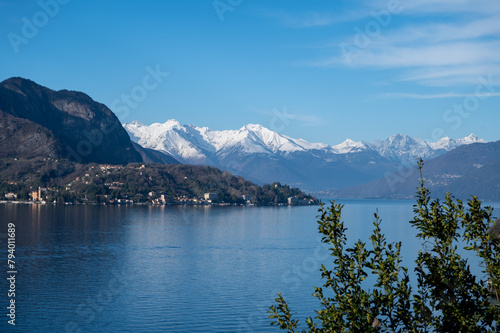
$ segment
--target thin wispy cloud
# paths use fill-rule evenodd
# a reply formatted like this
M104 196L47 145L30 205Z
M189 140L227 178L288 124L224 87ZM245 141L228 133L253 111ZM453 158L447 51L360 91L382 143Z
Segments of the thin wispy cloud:
M459 13L474 14L490 14L493 12L498 12L500 9L500 3L496 0L421 0L417 1L407 0L401 0L400 4L403 10L399 15L430 14L455 14ZM367 0L365 2L366 6L371 8L374 10L385 9L391 1L384 0Z
M339 40L333 51L337 53L331 57L307 62L308 66L321 67L338 67L383 70L389 69L399 71L392 79L393 82L404 81L411 81L420 85L440 87L476 83L478 77L487 75L500 76L500 1L444 0L423 0L418 2L410 1L401 1L401 11L393 15L387 24L382 24L373 17L362 22L357 21L353 22L354 33ZM373 12L386 10L387 1L373 1L366 4ZM403 16L408 23L403 25L396 23L395 16ZM379 31L370 33L365 28L370 25L378 25ZM422 20L422 14L432 15L432 22Z
M464 93L460 93L448 92L450 93L428 94L404 93L389 93L379 96L379 98L383 98L400 99L402 98L407 99L432 99L453 98L457 98L476 97L481 98L500 97L500 92L486 93L482 93L476 94L474 93L470 94Z
M450 13L464 13L469 14L474 13L485 14L489 14L493 12L498 12L500 9L500 3L496 0L421 0L419 1L405 1L406 10L411 14L416 13L441 13L445 14Z
M500 76L497 74L500 73L500 65L492 64L490 65L468 66L448 66L427 68L423 68L405 72L397 81L404 82L415 81L427 86L446 86L454 84L473 84L478 82L479 78L484 77L496 76L491 81L497 81L496 85L500 84Z
M353 59L353 65L364 66L394 68L408 67L451 66L456 66L473 65L499 62L498 54L500 54L500 41L492 42L457 42L433 44L429 44L414 46L405 45L399 46L388 46L383 47L377 46L369 49L361 50Z
M385 34L381 34L380 38L375 42L388 44L412 43L430 43L463 40L467 40L491 37L495 38L499 36L500 32L500 14L499 14L463 22L453 23L437 23L414 25L406 26L395 31L389 31Z
M290 28L304 28L325 27L344 22L348 22L360 19L366 16L366 13L354 11L342 13L342 15L325 11L320 12L310 11L303 13L294 13L283 11L261 11L260 15L276 21L279 25Z

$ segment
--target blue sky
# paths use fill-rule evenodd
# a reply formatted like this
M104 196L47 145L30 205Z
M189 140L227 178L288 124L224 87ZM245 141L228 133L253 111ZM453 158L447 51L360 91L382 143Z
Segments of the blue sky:
M459 138L474 133L489 141L500 140L500 2L471 0L408 0L266 1L262 0L78 1L74 0L0 1L0 64L0 80L13 76L25 77L53 89L80 90L110 107L123 123L138 120L146 124L174 119L184 124L194 124L219 130L240 128L248 123L259 123L280 133L314 142L337 144L346 139L372 141L400 133L433 141L445 136Z

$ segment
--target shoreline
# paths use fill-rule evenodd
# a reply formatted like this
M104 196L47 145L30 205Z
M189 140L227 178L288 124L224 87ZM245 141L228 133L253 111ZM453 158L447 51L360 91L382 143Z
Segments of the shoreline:
M293 204L291 205L286 203L270 204L248 204L226 203L204 203L198 204L178 203L164 204L142 203L126 203L122 204L118 203L91 203L93 202L85 203L52 203L44 202L22 201L14 201L0 200L0 204L19 204L32 205L55 206L74 206L78 205L101 206L152 206L156 207L167 206L203 206L226 207L268 207L272 206L277 207L289 206L292 207L319 206L319 204Z

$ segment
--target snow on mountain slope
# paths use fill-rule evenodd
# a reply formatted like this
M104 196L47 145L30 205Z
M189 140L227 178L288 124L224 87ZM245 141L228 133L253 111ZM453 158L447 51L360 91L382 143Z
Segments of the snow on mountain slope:
M154 149L167 152L180 160L189 163L202 164L212 159L206 153L212 153L224 155L231 151L237 150L244 153L251 154L257 153L270 155L277 154L285 154L298 151L305 151L313 149L327 149L329 145L310 143L301 139L294 139L274 132L260 125L249 124L237 130L214 131L209 128L190 125L182 126L176 120L169 120L164 123L155 123L149 126L136 121L123 125L129 134L132 140L147 148ZM217 164L212 160L213 164Z
M398 160L405 164L416 164L416 158L421 157L427 159L435 157L436 152L426 141L419 139L414 139L406 135L400 134L396 134L381 142L374 144L373 147L382 156L391 160Z
M149 126L143 124L137 121L127 124L123 124L132 140L144 147L169 153L180 161L196 164L213 164L208 158L203 150L211 147L198 137L187 127L181 126L180 123L174 120L169 120L164 123L155 123Z
M430 143L420 139L415 139L403 134L396 134L383 141L373 144L372 148L379 152L380 155L391 160L397 160L406 165L415 165L416 161L419 157L426 159L432 159L461 145L475 143L484 143L487 142L472 134L467 137L457 140L446 137L434 142Z
M343 154L359 152L370 149L367 145L362 142L356 142L350 139L346 140L340 144L333 146L332 145L333 151L337 154Z
M448 151L465 144L478 143L486 143L486 141L477 137L476 135L472 134L467 137L460 139L455 140L448 137L445 137L433 143L429 143L429 146L433 149L437 150L440 149L444 149Z
M234 154L246 155L261 154L285 158L297 152L313 153L319 151L325 156L370 152L376 152L383 158L405 164L414 164L417 158L431 159L462 145L485 141L472 134L462 139L443 138L438 141L430 143L420 139L415 139L403 134L396 134L385 140L374 143L357 142L348 139L340 144L332 146L320 143L311 143L302 139L296 139L277 133L257 124L249 124L237 130L214 131L206 127L199 127L192 125L181 125L177 120L169 120L164 123L155 123L148 126L136 121L123 125L129 134L131 139L144 147L167 152L184 163L218 165L220 160Z

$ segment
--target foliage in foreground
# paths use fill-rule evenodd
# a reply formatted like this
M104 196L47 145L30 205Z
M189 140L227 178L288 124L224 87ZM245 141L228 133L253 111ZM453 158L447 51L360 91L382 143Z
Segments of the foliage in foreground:
M500 287L500 240L488 231L493 223L491 207L481 207L481 202L475 197L469 200L466 208L461 200L456 200L448 193L444 201L431 200L429 191L426 187L421 173L421 180L414 209L415 217L410 223L418 230L418 238L422 241L423 249L418 252L415 271L416 284L410 284L407 267L402 266L401 242L388 244L380 226L381 221L375 212L374 230L370 238L371 247L360 240L351 247L347 247L346 229L341 219L342 206L333 202L329 208L320 207L319 231L323 235L322 242L329 244L333 263L331 270L322 265L320 271L325 282L322 288L315 288L314 296L321 302L321 308L317 310L315 318L306 318L307 329L303 332L500 332L500 312L498 291ZM298 323L283 297L278 293L277 304L270 307L269 313L274 325L289 332L296 332ZM468 261L459 254L459 244L466 244L464 250L476 252L482 263L483 280L472 274ZM370 275L375 283L368 289L366 280ZM420 159L419 168L421 172L423 163Z

